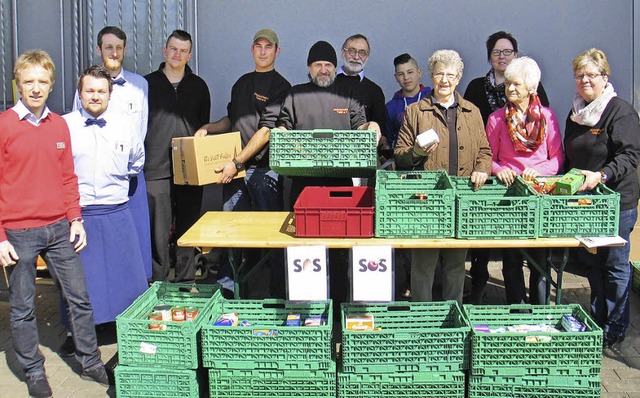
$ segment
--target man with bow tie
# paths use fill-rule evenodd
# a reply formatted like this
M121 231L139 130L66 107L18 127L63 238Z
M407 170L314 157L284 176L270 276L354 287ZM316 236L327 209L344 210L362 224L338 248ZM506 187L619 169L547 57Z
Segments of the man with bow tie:
M99 324L114 321L116 316L130 305L148 286L133 217L128 208L129 179L140 173L144 164L144 147L133 127L116 111L112 111L109 101L113 83L105 67L94 65L83 71L78 82L78 93L83 107L63 116L70 130L73 158L78 182L84 227L91 242L81 254L89 295L94 311L94 323Z
M114 26L106 26L98 33L96 51L101 58L104 67L112 78L113 88L110 100L110 110L119 112L122 118L126 118L141 142L144 142L147 133L148 113L148 85L144 77L123 68L124 59L127 48L127 34L121 29ZM136 231L137 231L147 279L151 279L152 272L150 223L146 184L143 170L139 175L131 177L129 194L130 198L129 208L134 218ZM74 110L80 109L81 105L77 91L74 103Z

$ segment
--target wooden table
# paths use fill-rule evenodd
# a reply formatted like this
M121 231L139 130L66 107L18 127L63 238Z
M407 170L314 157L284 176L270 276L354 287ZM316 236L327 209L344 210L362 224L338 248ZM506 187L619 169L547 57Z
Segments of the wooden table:
M445 239L373 238L296 238L293 213L287 212L206 212L178 241L179 246L200 248L204 254L215 248L284 248L292 246L300 246L323 245L329 248L351 248L355 246L391 246L395 248L513 248L563 248L563 255L558 265L553 265L549 260L543 268L530 259L525 252L528 262L536 267L556 289L556 304L561 302L562 275L568 258L568 249L582 246L580 241L575 238L502 239L488 240ZM238 277L241 267L237 267L230 249L230 260L234 275L236 299L240 296L240 287ZM550 285L547 289L547 303L550 303ZM553 268L557 274L555 282L551 274Z

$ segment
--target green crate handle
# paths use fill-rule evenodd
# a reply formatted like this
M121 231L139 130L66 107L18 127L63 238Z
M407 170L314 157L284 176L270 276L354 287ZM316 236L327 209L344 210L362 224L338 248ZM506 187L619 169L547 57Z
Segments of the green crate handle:
M390 305L387 307L387 311L410 311L411 307L409 304L405 304L407 305Z
M312 138L317 139L331 139L335 136L334 135L332 131L314 131L312 134Z
M262 303L263 310L264 309L286 309L285 304L284 302L274 301L266 301Z

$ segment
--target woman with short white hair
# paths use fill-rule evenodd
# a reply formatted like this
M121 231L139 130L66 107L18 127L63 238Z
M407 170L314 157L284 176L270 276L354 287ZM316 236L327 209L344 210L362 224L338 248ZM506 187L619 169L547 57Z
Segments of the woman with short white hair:
M458 53L452 50L438 50L428 60L428 70L433 81L431 94L407 107L394 152L396 168L407 170L446 170L449 175L469 177L477 189L481 187L487 179L491 163L491 154L480 112L477 107L457 93L456 89L462 76L464 65ZM439 258L442 266L442 294L444 300L456 300L462 304L467 249L412 249L411 293L414 301L432 301L432 289L435 271ZM416 138L417 134L434 129L440 142L424 147L420 146Z
M562 168L564 157L562 146L562 140L556 116L550 108L543 107L537 94L541 72L536 62L527 56L512 60L505 70L505 92L507 99L506 105L489 116L486 129L488 140L493 153L492 172L499 180L508 185L512 184L518 174L529 180L541 175L546 176L556 175ZM530 273L529 284L529 299L527 299L523 273L523 253L518 249L503 249L503 273L507 303L512 304L526 303L537 304L546 304L547 280L543 278L535 267L529 264ZM547 251L543 249L529 249L526 253L541 266L545 264Z

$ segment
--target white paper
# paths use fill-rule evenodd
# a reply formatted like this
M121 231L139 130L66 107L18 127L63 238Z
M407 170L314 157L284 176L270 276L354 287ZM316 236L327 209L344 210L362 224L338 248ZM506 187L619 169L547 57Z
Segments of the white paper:
M393 301L394 281L393 251L391 246L354 246L352 249L352 263L351 268L352 290L352 301L380 301L384 302Z
M627 241L619 236L613 237L576 237L582 244L588 248L604 247L609 246L623 246Z
M328 281L327 250L326 246L295 246L286 248L287 266L288 301L320 301L328 299Z

